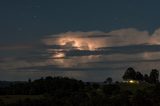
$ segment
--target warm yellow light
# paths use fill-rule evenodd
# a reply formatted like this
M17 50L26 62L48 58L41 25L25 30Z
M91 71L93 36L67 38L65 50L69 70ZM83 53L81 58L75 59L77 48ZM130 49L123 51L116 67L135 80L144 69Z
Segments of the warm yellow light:
M129 80L128 83L137 84L139 84L139 81L135 80Z
M97 44L97 42L90 39L85 38L81 38L77 37L78 38L74 37L61 37L63 38L59 38L58 42L60 46L61 45L71 47L75 47L76 49L83 50L94 50L99 47L101 47L99 43L101 42L98 42Z
M55 58L64 58L65 56L65 54L61 52L57 53L52 56Z
M132 80L128 81L131 83L135 83L136 82Z

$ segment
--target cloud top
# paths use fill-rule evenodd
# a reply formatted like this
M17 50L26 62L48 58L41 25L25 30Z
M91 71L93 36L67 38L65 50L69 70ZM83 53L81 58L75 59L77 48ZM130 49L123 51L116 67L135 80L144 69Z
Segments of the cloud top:
M134 28L126 28L128 29L123 29L115 30L108 32L93 31L89 32L69 32L52 35L49 37L45 39L43 39L43 42L47 45L61 45L67 47L65 48L81 47L78 49L86 50L90 50L99 48L104 47L122 46L129 45L149 44L154 44L152 45L159 44L160 44L160 29L157 29L154 33L150 35L148 31L141 31Z

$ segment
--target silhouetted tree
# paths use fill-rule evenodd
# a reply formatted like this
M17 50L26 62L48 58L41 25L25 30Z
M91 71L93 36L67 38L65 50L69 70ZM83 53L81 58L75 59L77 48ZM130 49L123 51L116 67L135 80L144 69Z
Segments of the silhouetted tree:
M144 81L149 83L150 81L150 79L148 75L146 73L144 76Z
M140 72L136 72L136 80L143 81L143 76Z
M132 79L136 79L136 74L135 70L131 67L129 67L125 72L123 76L124 81L125 80Z
M113 78L109 77L104 81L104 83L111 84L112 83L112 79Z
M154 83L158 83L159 82L158 77L159 79L159 71L156 69L152 69L152 71L150 73L150 82L156 84Z
M33 82L32 81L29 77L28 82L29 83Z
M97 89L101 86L97 83L93 83L93 85L92 85L94 89Z

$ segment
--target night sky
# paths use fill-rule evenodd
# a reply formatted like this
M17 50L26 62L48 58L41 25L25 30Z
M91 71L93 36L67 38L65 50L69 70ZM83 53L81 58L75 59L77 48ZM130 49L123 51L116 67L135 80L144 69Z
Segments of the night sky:
M1 0L0 3L0 73L0 80L26 80L29 78L33 79L48 76L66 76L71 77L85 81L103 81L108 77L113 77L114 80L120 80L124 72L128 67L132 67L143 73L148 73L153 68L160 70L160 16L159 12L160 8L160 0Z

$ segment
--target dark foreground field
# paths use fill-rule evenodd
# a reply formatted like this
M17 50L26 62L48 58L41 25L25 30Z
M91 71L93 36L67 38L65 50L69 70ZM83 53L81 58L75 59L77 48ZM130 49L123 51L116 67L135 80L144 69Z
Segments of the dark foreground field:
M144 82L138 83L140 84L128 83L117 83L119 82L113 83L93 83L85 82L85 83L81 81L73 79L61 77L45 77L47 78L43 78L33 81L29 80L28 82L24 82L10 83L10 85L0 87L0 106L160 106L160 85L159 83L155 84L151 84Z

